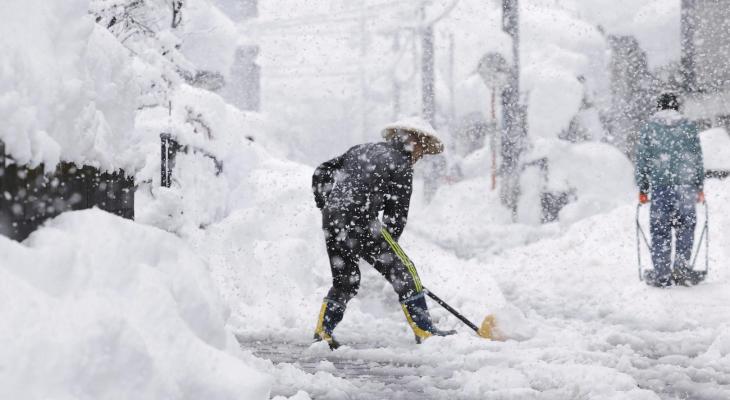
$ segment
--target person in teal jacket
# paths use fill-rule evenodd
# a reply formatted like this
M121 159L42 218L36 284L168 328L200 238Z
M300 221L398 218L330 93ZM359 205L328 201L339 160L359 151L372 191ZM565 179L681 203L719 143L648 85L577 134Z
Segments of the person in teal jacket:
M651 201L650 212L651 252L654 269L645 271L645 279L648 284L661 287L677 284L695 284L704 276L700 273L693 271L690 264L696 223L696 202L704 202L704 173L703 158L696 124L686 119L679 111L679 101L674 93L664 93L658 97L658 111L654 114L640 133L639 142L636 149L636 178L639 188L639 200L642 205ZM672 228L675 236L675 255L673 265L671 259Z

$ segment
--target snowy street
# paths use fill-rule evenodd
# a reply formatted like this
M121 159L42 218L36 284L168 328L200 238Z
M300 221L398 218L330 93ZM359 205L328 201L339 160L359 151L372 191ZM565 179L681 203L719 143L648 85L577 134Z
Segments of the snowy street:
M571 227L557 238L547 239L497 255L485 254L472 260L468 272L475 279L485 274L493 278L505 301L520 310L502 310L518 340L491 342L476 337L454 318L441 312L442 323L461 330L456 337L430 339L424 345L415 347L394 304L387 321L341 323L339 338L349 347L332 352L320 345L309 347L306 323L299 338L278 333L239 337L243 348L277 364L269 369L278 377L272 393L290 396L304 389L315 399L358 398L406 398L417 392L424 398L577 399L725 399L730 393L730 352L728 271L719 262L729 256L723 246L713 246L710 261L713 271L707 282L695 288L650 289L637 280L632 206L624 206L611 213L590 218ZM722 238L730 221L722 209L730 197L730 191L723 184L708 187L708 203L719 205L712 209L712 236ZM425 256L412 255L415 260L428 260L438 246L427 238L409 236L404 248L417 247ZM432 290L452 285L447 266L433 267L444 280L434 280ZM479 296L479 291L456 293L452 296L440 295L458 305L471 301L467 293ZM365 273L375 287L366 285L360 296L369 297L380 288L377 275ZM387 307L365 299L357 306L367 320L368 308ZM474 312L467 314L476 322L480 315ZM422 273L426 283L430 273ZM363 263L363 270L372 269Z

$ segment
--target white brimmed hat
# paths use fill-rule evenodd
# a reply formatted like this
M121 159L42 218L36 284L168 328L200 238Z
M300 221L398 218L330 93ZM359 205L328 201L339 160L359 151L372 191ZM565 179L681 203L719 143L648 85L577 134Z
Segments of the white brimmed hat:
M416 135L423 146L424 154L438 154L444 151L444 145L438 138L435 130L430 123L419 117L411 117L388 124L383 128L382 133L383 138L387 140L391 139L396 135L398 131L406 131Z

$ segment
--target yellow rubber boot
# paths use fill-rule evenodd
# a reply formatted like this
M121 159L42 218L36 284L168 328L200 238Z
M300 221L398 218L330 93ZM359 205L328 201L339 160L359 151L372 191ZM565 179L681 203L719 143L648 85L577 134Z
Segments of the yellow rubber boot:
M413 331L415 336L415 340L417 344L421 344L424 340L434 335L432 333L419 327L413 319L411 315L408 310L407 306L405 304L401 304L403 310L407 321L409 325Z
M426 339L432 336L447 336L457 333L453 330L440 330L433 324L429 313L424 295L417 295L401 303L405 315L409 325L414 332L416 343L420 344Z
M315 342L320 341L325 341L329 346L331 350L337 349L340 345L330 332L334 329L332 322L338 322L341 320L344 310L336 304L325 299L320 310L313 339Z

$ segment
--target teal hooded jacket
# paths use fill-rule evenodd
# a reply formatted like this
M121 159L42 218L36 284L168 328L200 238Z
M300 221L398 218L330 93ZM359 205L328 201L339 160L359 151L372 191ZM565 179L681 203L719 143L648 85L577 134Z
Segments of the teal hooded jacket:
M640 133L639 142L636 149L636 164L635 177L641 193L646 193L658 187L667 186L687 185L692 186L699 191L703 191L704 179L704 171L702 151L699 138L697 125L683 117L679 112L672 110L663 110L654 114Z

